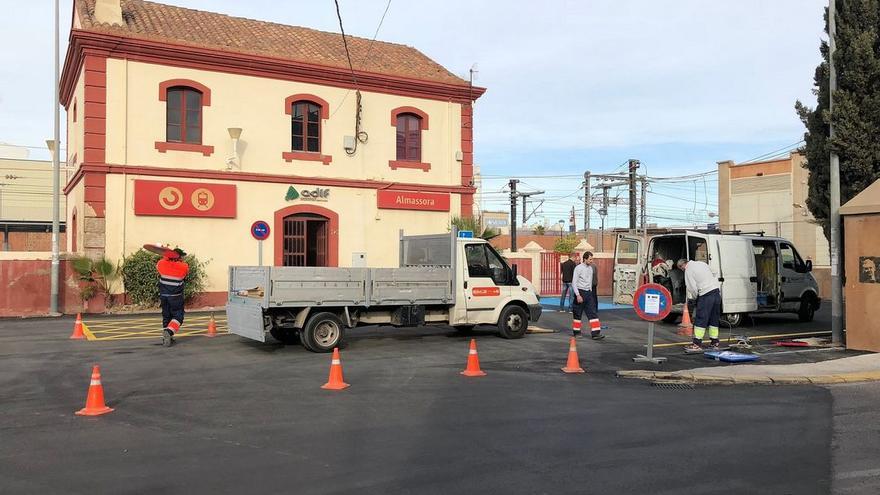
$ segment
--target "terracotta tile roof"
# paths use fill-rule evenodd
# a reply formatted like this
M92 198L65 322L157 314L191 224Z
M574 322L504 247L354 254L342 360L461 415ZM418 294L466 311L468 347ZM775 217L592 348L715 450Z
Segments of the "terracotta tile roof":
M94 16L95 0L75 0L83 29L157 41L273 57L299 62L348 69L348 64L341 35L312 29L255 20L139 0L121 0L123 19L127 25L123 26L95 22ZM456 76L414 48L403 45L377 41L371 44L369 39L348 37L348 44L355 70L457 85L468 85L466 81Z

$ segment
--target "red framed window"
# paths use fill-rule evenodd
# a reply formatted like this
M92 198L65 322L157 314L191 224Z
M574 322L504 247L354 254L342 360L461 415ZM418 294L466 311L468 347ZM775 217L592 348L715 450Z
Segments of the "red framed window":
M396 147L397 151L396 155L398 161L421 161L421 118L414 114L405 113L397 116L396 123Z
M166 141L193 144L202 144L202 107L203 99L200 91L188 87L177 86L168 89L166 97Z
M321 149L320 130L321 106L309 101L297 101L292 103L291 116L291 150L298 151L320 153Z

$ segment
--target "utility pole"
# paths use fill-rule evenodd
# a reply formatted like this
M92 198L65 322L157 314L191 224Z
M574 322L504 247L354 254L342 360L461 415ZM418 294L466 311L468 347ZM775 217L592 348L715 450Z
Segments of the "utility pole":
M647 236L646 208L646 199L647 177L642 175L641 180L641 184L640 219L641 227L644 236Z
M509 182L510 193L511 225L511 252L517 252L517 214L516 210L517 206L517 194L516 187L519 180L515 179L510 179Z
M843 344L842 283L841 277L840 226L840 217L839 213L840 203L840 168L838 155L832 149L830 157L830 210L829 214L830 230L831 307L832 343L838 345ZM834 140L833 108L834 94L837 89L837 79L834 58L836 50L836 9L835 0L830 0L828 16L829 20L829 65L830 71L829 91L830 137L829 142Z
M586 171L584 174L584 222L585 238L588 239L590 226L590 210L591 202L590 171Z
M600 216L601 220L601 226L599 242L599 251L604 253L604 236L605 230L604 225L605 217L606 217L609 204L608 192L611 187L606 185L602 187L603 191L602 202L602 206L599 211Z
M634 159L630 159L629 164L629 230L636 230L637 206L636 203L636 170L638 169L640 162Z
M59 1L55 0L54 17L55 32L54 37L54 90L52 99L54 111L54 135L55 149L53 153L53 169L52 192L53 206L51 246L52 250L50 272L50 304L49 311L50 315L59 315L59 284L60 262L60 155L61 151L60 134L59 83Z

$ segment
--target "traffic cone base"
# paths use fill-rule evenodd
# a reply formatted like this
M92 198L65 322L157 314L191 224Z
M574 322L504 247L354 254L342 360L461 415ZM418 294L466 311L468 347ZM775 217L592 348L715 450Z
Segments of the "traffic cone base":
M103 387L101 383L99 365L94 365L93 369L85 407L74 414L84 416L96 416L105 414L115 410L106 406L104 398Z
M466 369L459 374L469 377L477 377L486 375L487 374L480 369L479 361L475 339L471 339Z
M566 373L585 373L585 371L580 365L576 347L576 340L573 336L570 340L570 342L567 365L560 369Z
M685 303L683 310L682 320L679 326L679 330L677 333L678 335L683 336L689 337L693 336L693 327L689 313L687 303Z
M83 332L83 324L81 316L81 313L78 313L77 316L72 334L70 335L69 339L85 339L85 336Z
M213 313L211 316L208 325L206 336L209 337L216 337L217 335L216 324Z
M351 385L344 382L341 362L338 348L334 348L328 382L321 387L322 389L331 390L342 390L349 387Z

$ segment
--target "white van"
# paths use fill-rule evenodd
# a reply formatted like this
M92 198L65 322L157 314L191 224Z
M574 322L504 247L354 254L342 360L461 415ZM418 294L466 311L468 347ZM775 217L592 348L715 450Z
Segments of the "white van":
M673 323L681 315L686 298L683 273L674 266L667 278L653 276L651 268L655 260L678 260L684 258L706 262L721 282L722 318L733 327L739 325L744 315L750 313L796 313L801 322L811 321L820 304L818 285L811 273L813 262L803 260L791 242L783 238L752 235L713 233L694 231L669 231L666 233L648 236L647 246L643 246L642 238L629 235L619 235L616 247L613 281L613 301L622 304L631 304L633 295L638 285L649 282L657 282L667 286L673 296L673 311L664 321Z

